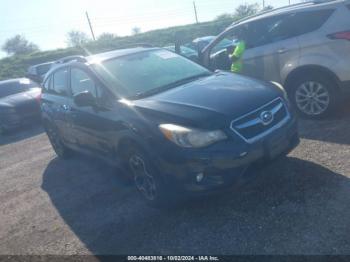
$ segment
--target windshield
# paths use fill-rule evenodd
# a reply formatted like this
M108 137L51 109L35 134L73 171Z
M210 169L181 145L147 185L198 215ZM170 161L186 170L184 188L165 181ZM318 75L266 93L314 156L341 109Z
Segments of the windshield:
M167 50L150 50L152 51L141 52L117 58L93 65L94 70L102 77L102 79L117 92L119 96L130 98L145 96L164 91L167 89L175 87L197 78L211 74L207 69L185 58Z

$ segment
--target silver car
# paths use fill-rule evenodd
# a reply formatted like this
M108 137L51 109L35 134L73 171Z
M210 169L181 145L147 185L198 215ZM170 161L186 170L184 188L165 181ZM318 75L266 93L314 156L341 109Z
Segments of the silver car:
M343 91L350 91L350 0L335 0L333 1L315 1L293 5L272 10L234 23L211 42L202 52L202 63L213 69L230 69L219 67L225 63L217 60L224 58L223 54L233 50L212 51L225 39L234 40L241 37L245 40L247 49L243 57L243 74L265 80L278 82L284 86L288 93L291 101L302 115L314 118L324 117L334 110L339 103Z

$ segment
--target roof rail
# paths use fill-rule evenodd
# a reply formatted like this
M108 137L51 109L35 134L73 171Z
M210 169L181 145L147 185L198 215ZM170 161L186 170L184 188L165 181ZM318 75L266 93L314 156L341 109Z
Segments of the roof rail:
M55 63L62 64L72 61L83 62L87 62L86 58L84 56L74 55L72 56L70 56L64 57L56 61Z

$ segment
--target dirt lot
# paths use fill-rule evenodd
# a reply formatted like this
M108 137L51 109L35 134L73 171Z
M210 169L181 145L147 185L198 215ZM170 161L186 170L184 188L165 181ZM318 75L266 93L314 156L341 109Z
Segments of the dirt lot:
M222 254L350 254L350 106L336 118L325 121L300 121L300 132L302 139L301 145L286 158L277 161L264 168L252 168L247 171L250 179L235 186L229 193L197 201L191 201L183 207L165 211L155 210L146 206L132 188L123 186L118 182L116 171L102 163L83 157L76 157L68 161L57 159L40 128L35 128L6 137L0 137L0 254Z

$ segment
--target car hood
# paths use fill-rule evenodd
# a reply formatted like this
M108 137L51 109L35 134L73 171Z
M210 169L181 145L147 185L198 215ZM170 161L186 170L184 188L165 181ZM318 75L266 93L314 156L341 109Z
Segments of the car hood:
M208 126L226 124L225 120L229 121L258 108L281 95L273 84L230 73L221 72L166 91L153 96L134 101L134 103L139 109L149 111L158 114L163 113L170 117L174 117L174 121L178 121L195 126Z

